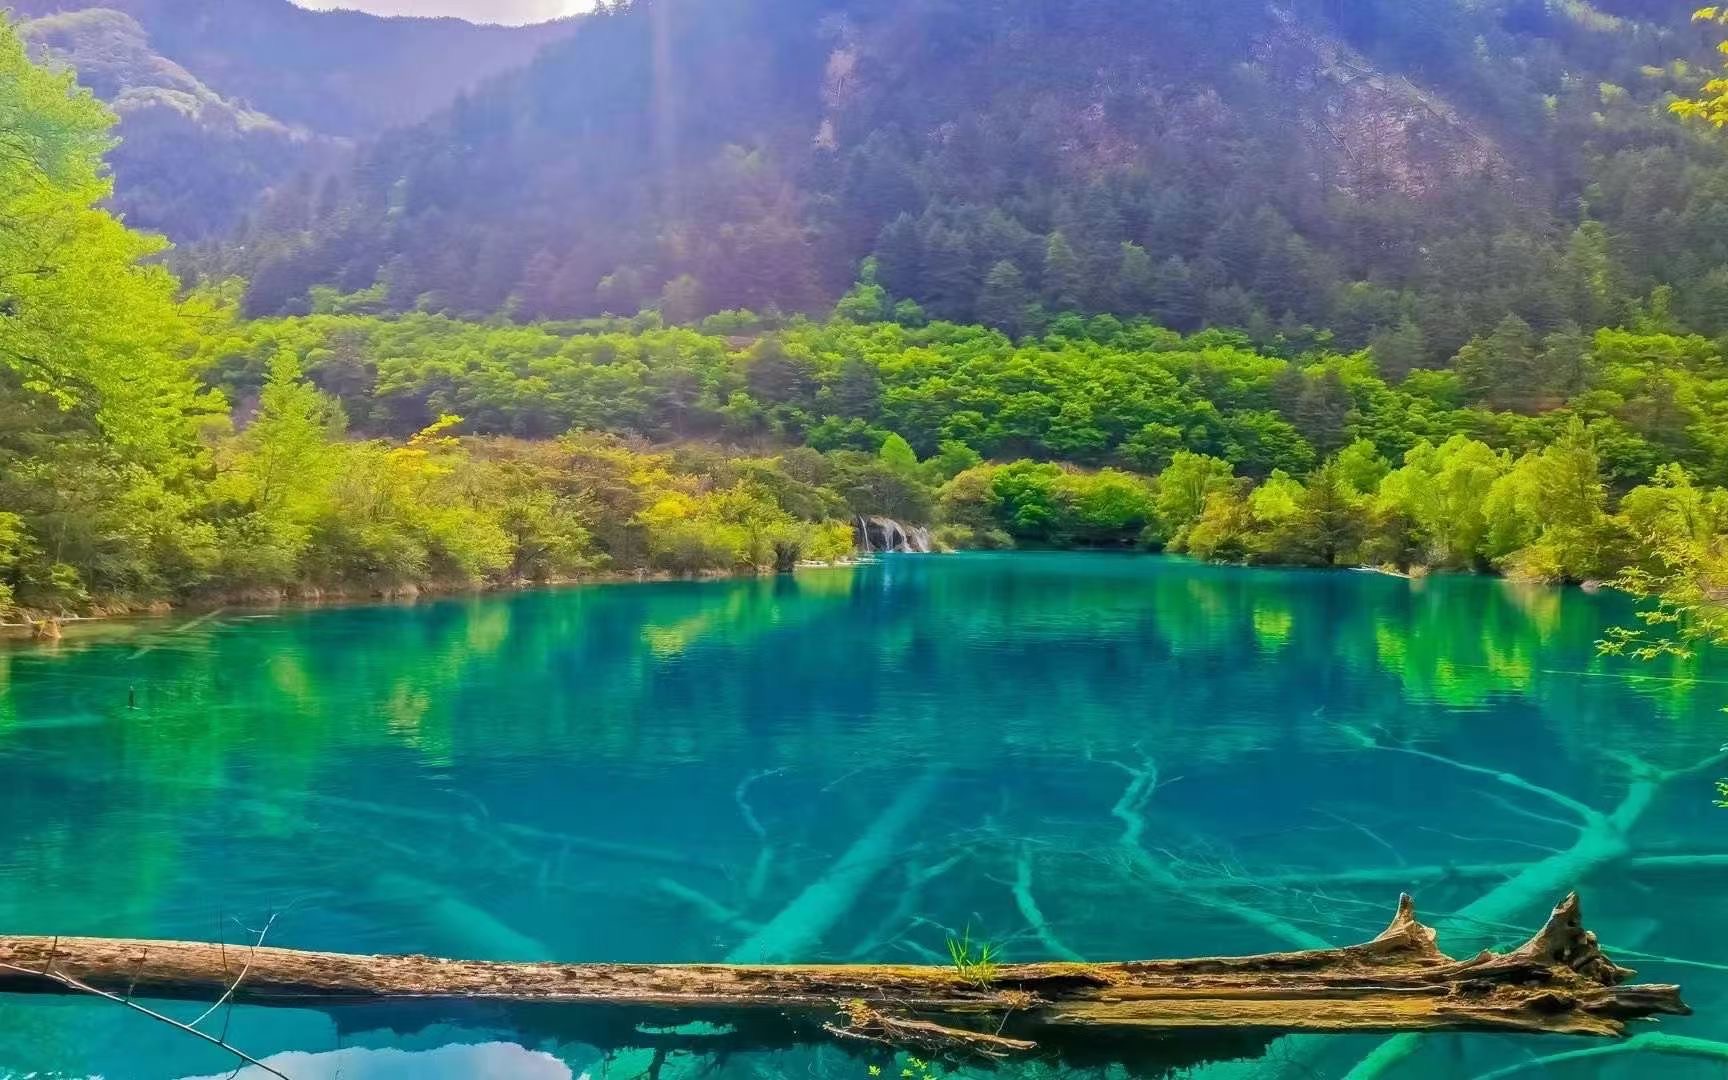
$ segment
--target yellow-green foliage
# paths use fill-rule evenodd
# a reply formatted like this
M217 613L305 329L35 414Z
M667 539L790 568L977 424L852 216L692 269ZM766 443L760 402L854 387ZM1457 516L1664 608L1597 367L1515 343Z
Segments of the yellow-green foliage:
M11 517L7 591L15 602L82 603L88 590L105 594L153 590L184 569L195 573L215 555L214 533L191 512L198 482L210 463L195 439L200 419L219 411L220 400L199 388L192 359L201 328L224 316L204 302L177 300L177 283L164 269L141 262L162 248L160 240L131 231L97 205L110 191L100 157L109 145L110 114L69 78L31 65L15 32L0 24L0 506Z
M1669 105L1675 114L1685 117L1701 119L1717 127L1728 126L1728 77L1718 76L1705 82L1695 97L1677 99ZM1693 13L1694 21L1702 23L1728 24L1728 10L1713 5L1700 8ZM1718 47L1728 55L1728 41Z

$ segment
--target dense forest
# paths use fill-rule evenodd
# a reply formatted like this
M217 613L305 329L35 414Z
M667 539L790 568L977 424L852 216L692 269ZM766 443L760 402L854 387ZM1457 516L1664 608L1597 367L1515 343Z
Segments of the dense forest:
M732 308L818 313L851 286L866 255L889 302L913 302L930 318L1036 333L1063 311L1144 317L1185 333L1208 326L1246 327L1255 341L1378 347L1387 374L1442 365L1472 337L1511 312L1543 334L1618 325L1667 285L1675 319L1707 337L1728 331L1728 273L1721 268L1724 145L1704 130L1672 122L1662 103L1700 83L1711 40L1682 4L1541 2L1185 3L905 0L890 4L797 0L653 0L596 14L526 67L467 95L437 117L369 144L352 171L281 186L238 244L184 262L188 271L246 276L248 314L306 313L314 285L377 291L382 309L535 320L659 309L673 323Z
M68 73L35 64L19 30L0 30L0 225L0 605L0 610L77 611L203 598L359 592L557 579L599 571L729 571L843 557L860 514L935 525L947 546L1129 545L1234 561L1492 571L1545 581L1665 574L1671 552L1718 537L1728 523L1728 361L1706 282L1728 275L1709 221L1724 172L1715 135L1670 117L1651 97L1706 78L1678 63L1624 68L1695 43L1684 16L1657 29L1658 10L1502 5L1308 10L1225 5L1204 28L1173 22L1133 86L1148 93L1181 42L1241 43L1243 56L1200 58L1171 102L1211 103L1203 139L1183 107L1160 112L1166 135L1114 127L1133 101L1101 109L1081 175L1069 168L1072 115L1014 126L1105 74L1068 86L1057 58L1026 59L1034 42L1084 44L1142 19L1105 0L1064 13L1006 0L988 13L921 0L878 8L724 1L701 6L643 2L594 15L531 66L459 101L444 118L381 136L348 181L280 183L243 234L173 250L109 211L112 115ZM679 100L678 150L710 143L739 188L690 161L685 209L748 190L760 227L641 217L666 206L651 133L605 127L643 89L628 40L658 24L673 57L730 19L755 28L681 70L690 87L734 69L735 93ZM1302 116L1350 119L1333 79L1369 56L1404 59L1475 93L1448 105L1410 78L1365 74L1376 102L1403 101L1400 141L1371 178L1338 174ZM741 115L770 133L806 77L845 86L806 151L833 163L829 197L780 172L774 153L729 141ZM530 230L544 247L523 263L557 276L652 222L663 247L720 263L616 263L581 301L539 303L505 257ZM1320 97L1261 96L1273 38L1332 65L1326 78L1279 74ZM968 63L983 54L1015 65L993 83L1002 110L954 127L935 118L976 91ZM1592 83L1589 110L1561 93L1519 128L1511 121L1532 87L1586 70L1636 84ZM1476 32L1488 17L1501 29L1449 63L1407 39L1419 29ZM979 260L986 237L1009 238L1005 258ZM951 241L972 254L948 267L933 253ZM1462 157L1446 132L1498 150ZM536 125L560 118L563 134L535 144ZM448 267L447 288L404 283ZM840 52L801 49L817 28ZM894 137L930 122L938 140ZM1543 184L1515 168L1542 159ZM1179 292L1200 307L1160 307Z

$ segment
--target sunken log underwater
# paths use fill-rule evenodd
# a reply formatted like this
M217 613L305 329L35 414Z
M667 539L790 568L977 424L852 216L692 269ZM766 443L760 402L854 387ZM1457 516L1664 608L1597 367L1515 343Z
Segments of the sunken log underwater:
M1622 1037L1630 1021L1689 1011L1674 985L1628 985L1632 972L1613 963L1581 922L1577 897L1571 895L1528 942L1510 951L1455 960L1438 951L1434 931L1418 922L1406 895L1389 927L1372 941L1349 947L1246 956L1117 963L1033 963L981 968L875 965L662 965L475 962L414 956L368 956L183 942L80 938L0 937L0 992L61 994L96 989L131 998L214 1000L324 1010L339 1018L356 1011L395 1026L408 1007L425 1024L490 1008L606 1050L653 1049L657 1063L672 1051L716 1054L832 1043L869 1053L905 1050L949 1060L1035 1059L1067 1067L1120 1063L1136 1070L1161 1071L1198 1061L1253 1055L1277 1034L1466 1031Z

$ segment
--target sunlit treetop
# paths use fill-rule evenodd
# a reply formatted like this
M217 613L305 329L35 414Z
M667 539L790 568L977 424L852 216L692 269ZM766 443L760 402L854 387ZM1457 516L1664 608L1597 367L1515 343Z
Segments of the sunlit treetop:
M1702 119L1717 127L1728 126L1728 66L1723 72L1703 85L1697 97L1677 99L1669 107L1675 114L1685 117ZM1693 21L1728 26L1728 8L1713 5L1701 8L1694 12ZM1718 45L1718 50L1728 56L1728 39Z

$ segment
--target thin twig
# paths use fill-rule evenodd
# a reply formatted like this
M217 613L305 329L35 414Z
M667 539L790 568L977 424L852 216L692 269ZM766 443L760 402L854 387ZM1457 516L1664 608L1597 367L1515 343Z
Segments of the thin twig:
M123 997L86 984L62 972L51 970L36 970L0 961L0 968L27 975L48 979L75 991L101 997L182 1031L221 1049L246 1063L282 1080L293 1080L285 1074L217 1037Z
M239 973L220 998L209 1006L207 1010L188 1025L195 1027L215 1012L233 996L250 970L257 948L262 946L265 938L280 913L273 913L258 932L257 940L249 951L248 958ZM224 964L226 959L224 946Z

